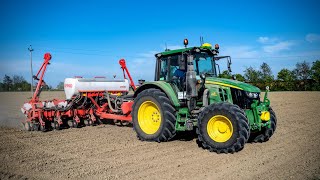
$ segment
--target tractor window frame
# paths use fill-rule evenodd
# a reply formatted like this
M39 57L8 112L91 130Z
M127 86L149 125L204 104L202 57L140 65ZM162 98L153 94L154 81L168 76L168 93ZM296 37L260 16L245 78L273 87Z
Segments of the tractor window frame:
M204 60L199 59L201 58L210 59L211 66L212 72L211 70L210 74L213 73L211 74L215 77L219 76L217 74L216 65L215 65L216 63L214 59L214 56L210 56L209 54L199 53L195 53L194 56L194 61L196 74L200 76L202 72L200 72L199 67L199 62Z
M171 82L172 80L173 72L171 72L171 65L169 66L167 65L172 63L171 62L172 59L177 60L178 56L181 55L194 55L194 60L193 58L195 73L196 71L197 76L200 76L201 74L199 68L199 61L201 61L200 58L210 58L212 71L207 74L209 74L213 77L218 77L217 69L216 68L216 64L215 55L211 54L210 54L207 52L201 51L203 52L197 52L195 53L194 51L189 53L183 52L185 53L174 54L166 56L157 57L156 70L155 77L155 81L162 81ZM164 68L163 65L164 61L166 64L164 65L168 68ZM166 74L162 75L164 71L165 73Z
M156 68L155 81L162 81L171 82L173 77L174 71L177 69L179 69L179 64L178 62L179 58L177 53L176 55L168 56L157 58Z
M169 60L170 63L170 58L168 57L159 57L161 58L157 58L156 69L155 81L168 81L168 76L169 78L168 74L169 70L167 65Z

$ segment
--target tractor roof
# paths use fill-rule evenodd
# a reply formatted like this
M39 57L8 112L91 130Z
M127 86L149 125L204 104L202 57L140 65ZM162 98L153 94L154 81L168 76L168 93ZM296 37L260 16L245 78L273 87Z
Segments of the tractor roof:
M168 50L160 53L162 55L171 55L179 53L181 53L192 50L194 47L188 47L190 48L185 48L172 50Z
M213 55L216 55L217 51L218 50L212 50L212 48L210 47L202 46L200 47L191 47L179 49L172 50L168 50L160 53L155 54L156 57L176 55L179 54L186 52L207 52Z

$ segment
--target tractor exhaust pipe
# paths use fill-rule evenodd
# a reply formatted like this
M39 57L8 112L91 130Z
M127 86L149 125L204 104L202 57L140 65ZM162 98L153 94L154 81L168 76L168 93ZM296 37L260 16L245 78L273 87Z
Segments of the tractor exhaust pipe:
M186 95L188 103L188 106L189 110L193 110L195 108L196 104L196 98L198 95L198 93L196 87L197 80L196 79L196 72L194 71L193 60L194 59L193 55L189 55L187 58L187 65L186 82Z

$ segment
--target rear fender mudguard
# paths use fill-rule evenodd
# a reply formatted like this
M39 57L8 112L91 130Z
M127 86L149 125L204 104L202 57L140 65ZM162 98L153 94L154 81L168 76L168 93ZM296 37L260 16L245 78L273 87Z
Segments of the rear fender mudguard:
M170 100L173 106L174 105L176 107L180 107L180 104L178 99L177 94L173 89L169 83L162 81L155 81L157 82L152 82L146 83L141 86L136 90L134 94L134 98L136 98L139 93L147 89L153 88L158 89L165 93Z

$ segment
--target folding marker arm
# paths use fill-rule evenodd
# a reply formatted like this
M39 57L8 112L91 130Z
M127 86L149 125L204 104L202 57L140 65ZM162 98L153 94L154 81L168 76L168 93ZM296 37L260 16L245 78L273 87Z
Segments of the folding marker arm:
M130 85L133 89L135 92L136 88L136 85L135 87L134 81L133 81L131 76L126 65L126 63L124 59L120 59L119 62L120 65L123 71L124 78L126 79L126 77L125 73L126 73L130 81Z
M41 87L45 85L45 83L43 79L46 69L48 64L50 64L49 61L50 61L52 56L51 55L50 53L46 53L44 56L44 61L38 72L36 76L33 76L34 79L38 80L37 86L32 98L31 102L36 102L39 100L40 90L41 92ZM39 75L40 73L40 78L38 77Z

